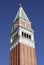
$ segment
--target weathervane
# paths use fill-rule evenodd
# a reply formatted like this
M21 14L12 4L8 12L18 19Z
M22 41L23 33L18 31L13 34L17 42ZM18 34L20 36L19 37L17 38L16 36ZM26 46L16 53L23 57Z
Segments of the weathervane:
M20 7L22 7L22 4L20 2Z

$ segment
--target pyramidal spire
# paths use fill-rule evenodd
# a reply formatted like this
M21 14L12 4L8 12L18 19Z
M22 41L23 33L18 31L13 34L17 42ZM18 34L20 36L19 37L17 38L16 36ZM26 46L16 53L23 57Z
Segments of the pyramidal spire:
M23 8L22 9L22 4L20 2L20 6L16 16L14 20L14 22L19 18L21 18L27 21L29 21L29 20Z

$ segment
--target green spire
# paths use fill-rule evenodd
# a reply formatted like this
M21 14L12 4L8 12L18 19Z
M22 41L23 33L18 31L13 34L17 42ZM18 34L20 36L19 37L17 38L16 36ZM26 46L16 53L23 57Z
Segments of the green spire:
M29 21L29 20L24 10L23 9L21 4L20 3L20 7L18 11L14 21L18 19L19 18L21 18L27 21Z

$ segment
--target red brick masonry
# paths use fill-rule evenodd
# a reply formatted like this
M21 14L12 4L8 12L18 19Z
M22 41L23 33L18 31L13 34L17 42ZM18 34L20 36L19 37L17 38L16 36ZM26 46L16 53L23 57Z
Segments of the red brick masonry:
M11 52L10 50L10 65L36 65L36 59L35 48L33 48L29 46L27 46L23 44L20 43L17 45L16 46Z

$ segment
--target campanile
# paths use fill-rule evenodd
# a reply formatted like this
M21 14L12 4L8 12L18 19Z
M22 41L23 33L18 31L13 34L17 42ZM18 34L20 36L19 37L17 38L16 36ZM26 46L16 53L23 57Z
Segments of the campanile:
M24 10L22 7L23 6L20 6L15 18L12 25L12 30L10 34L10 65L36 65L36 59L35 46L34 35L34 31L31 26L31 23Z

